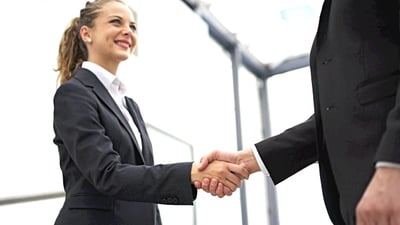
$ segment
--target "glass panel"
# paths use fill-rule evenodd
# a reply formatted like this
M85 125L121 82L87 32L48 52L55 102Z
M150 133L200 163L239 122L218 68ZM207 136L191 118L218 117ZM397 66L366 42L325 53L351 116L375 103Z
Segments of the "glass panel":
M148 129L149 135L152 141L153 145L154 160L155 164L162 164L180 162L184 162L193 161L193 148L191 144L184 141L170 133L148 123ZM175 224L179 225L180 224L185 225L196 224L196 210L195 206L187 205L182 206L170 205L165 205L159 204L159 208L163 224Z
M21 225L25 224L40 225L48 225L53 224L60 209L63 203L63 198L57 198L53 199L38 201L16 204L6 205L0 206L0 224L9 225Z
M267 82L270 111L271 131L273 135L281 132L291 127L308 119L313 113L313 100L309 67L270 77ZM279 211L279 217L281 224L320 224L326 225L331 224L324 205L320 183L318 168L318 164L313 164L276 186ZM308 209L303 209L306 202Z
M256 77L243 67L241 67L239 71L239 91L241 108L241 120L243 144L243 148L245 149L250 147L262 139L262 126L260 106L258 90L259 81L257 77ZM247 208L248 220L248 224L250 225L269 224L268 211L268 203L266 185L266 179L262 173L251 174L251 178L245 181L246 187Z
M319 13L323 0L238 0L234 1L228 0L202 0L210 5L210 10L224 25L229 30L237 36L241 43L248 47L251 52L257 58L264 63L278 63L289 57L308 53L315 33L319 15Z

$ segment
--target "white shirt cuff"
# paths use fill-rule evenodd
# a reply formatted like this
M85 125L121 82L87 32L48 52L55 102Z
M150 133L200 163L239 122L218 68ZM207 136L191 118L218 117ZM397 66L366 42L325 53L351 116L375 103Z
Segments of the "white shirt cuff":
M258 165L261 170L261 172L262 172L267 176L269 176L269 173L260 156L255 146L253 145L252 144L251 149L254 155Z
M398 163L388 162L384 161L381 161L377 162L375 167L377 168L380 167L387 167L396 168L400 168L400 164Z

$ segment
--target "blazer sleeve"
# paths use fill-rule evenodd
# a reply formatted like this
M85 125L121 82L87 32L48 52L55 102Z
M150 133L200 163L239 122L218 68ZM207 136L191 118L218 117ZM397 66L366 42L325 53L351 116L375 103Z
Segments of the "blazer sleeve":
M54 98L54 128L56 135L55 141L58 146L67 152L72 162L68 164L72 167L77 167L83 177L99 192L120 200L147 202L167 204L192 204L197 194L191 183L191 162L150 166L144 165L134 165L121 162L121 157L113 146L105 128L102 123L99 113L100 107L104 107L99 102L92 90L77 83L69 82L58 88ZM72 171L63 171L66 173ZM77 174L68 174L72 176Z
M400 93L399 91L400 87L397 87L397 92L395 101L395 105L389 113L386 120L386 129L382 136L376 155L376 162L383 161L387 162L400 163Z
M317 161L316 137L315 120L313 115L308 120L277 135L266 139L260 142L255 144L256 148L274 183L277 184L300 170Z
M382 136L380 143L377 150L375 161L377 162L382 161L396 163L400 164L400 104L400 82L398 82L396 96L395 101L395 105L389 113L386 120L386 129ZM400 32L400 23L398 24L396 33ZM398 10L397 20L400 21L400 11ZM400 5L400 0L398 0L396 4ZM398 48L400 48L400 44L398 44ZM397 63L400 65L400 62Z

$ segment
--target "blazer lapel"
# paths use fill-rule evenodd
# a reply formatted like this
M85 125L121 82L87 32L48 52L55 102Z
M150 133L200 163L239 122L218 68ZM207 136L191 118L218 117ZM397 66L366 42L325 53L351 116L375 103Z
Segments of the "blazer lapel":
M140 149L139 145L128 122L117 105L108 91L98 79L91 71L84 69L82 69L78 71L78 73L74 76L79 80L86 86L92 87L94 92L103 103L107 107L113 112L118 119L123 125L123 126L128 132L137 150L143 161L144 161L144 158L142 154L138 149Z
M331 4L331 0L325 0L323 3L321 11L320 17L316 34L315 43L316 47L320 47L321 42L323 42L326 37L327 34L326 34L328 27L330 12Z
M146 126L142 117L138 106L134 100L128 97L125 97L126 102L128 111L133 119L135 124L138 128L141 135L142 147L142 153L146 161L147 166L148 165L153 165L154 163L152 148L151 142L149 136L147 132Z

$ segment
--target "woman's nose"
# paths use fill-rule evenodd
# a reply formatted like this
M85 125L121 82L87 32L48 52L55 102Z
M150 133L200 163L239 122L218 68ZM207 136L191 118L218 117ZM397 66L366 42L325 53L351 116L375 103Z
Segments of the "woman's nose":
M123 34L127 36L128 34L129 36L131 32L132 32L130 28L128 28L130 27L126 28L123 30Z

